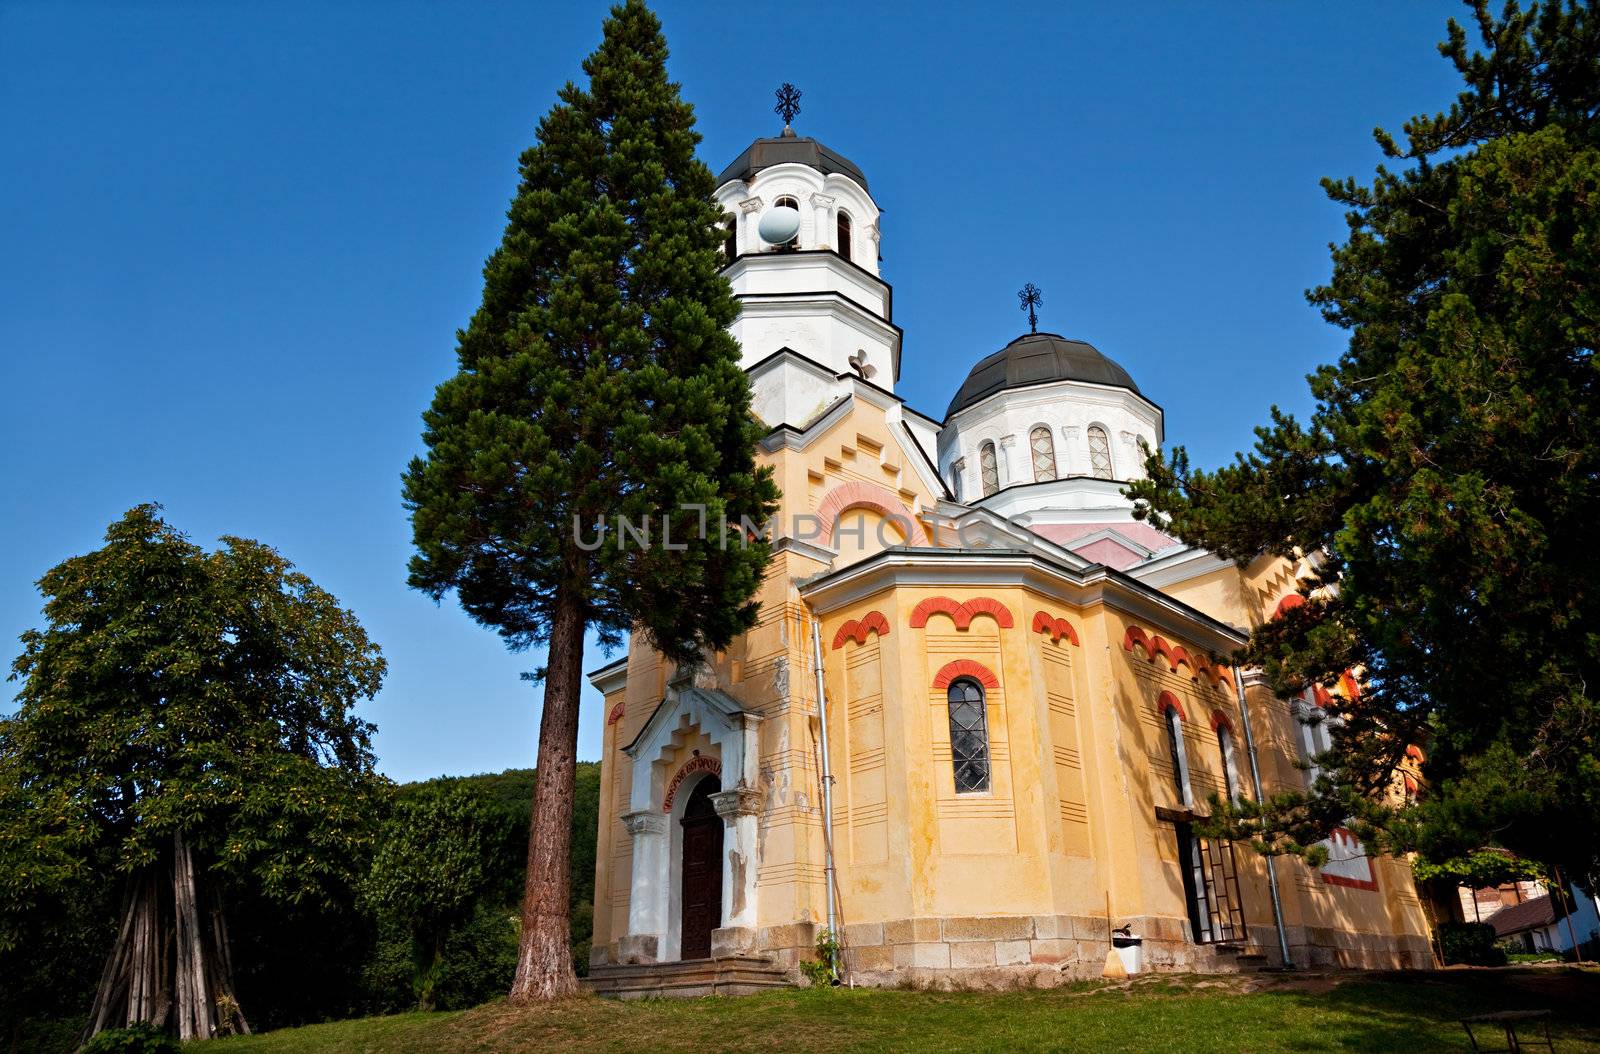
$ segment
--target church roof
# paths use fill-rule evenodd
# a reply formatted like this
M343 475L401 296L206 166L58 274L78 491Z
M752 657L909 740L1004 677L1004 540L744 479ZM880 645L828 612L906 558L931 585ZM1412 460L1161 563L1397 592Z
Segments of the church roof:
M996 392L1056 381L1077 381L1125 388L1139 395L1139 389L1127 371L1086 342L1068 339L1052 333L1030 333L1017 338L1002 349L982 359L974 366L949 405L946 418Z
M755 174L763 169L786 163L803 164L825 174L842 174L852 179L865 190L867 186L866 178L859 168L851 161L812 138L796 136L791 129L785 129L786 134L775 137L757 139L722 172L718 179L719 186L735 180L747 181Z

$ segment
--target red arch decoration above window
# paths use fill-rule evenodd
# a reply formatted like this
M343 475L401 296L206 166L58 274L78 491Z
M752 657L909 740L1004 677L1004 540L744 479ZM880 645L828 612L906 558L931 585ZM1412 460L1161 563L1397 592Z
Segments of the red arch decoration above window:
M1170 710L1176 712L1180 719L1187 722L1187 716L1180 700L1170 692L1163 691L1157 699L1157 712L1164 713Z
M1233 730L1231 719L1222 710L1214 708L1211 713L1210 719L1210 723L1213 730L1227 729L1231 733Z
M825 545L831 545L835 528L841 515L848 511L863 508L875 512L894 523L912 545L926 547L931 544L924 528L914 515L910 513L894 494L885 488L861 481L855 481L834 487L826 493L816 513L821 522L820 542Z
M1425 764L1426 759L1423 751L1417 745L1413 744L1407 746L1404 752L1407 757L1414 760L1419 764Z
M1036 613L1033 619L1032 628L1034 632L1050 634L1053 643L1058 643L1064 636L1075 646L1081 646L1077 632L1065 618L1051 615L1047 612L1041 610Z
M611 710L608 715L606 723L607 726L614 724L622 720L625 713L625 702L619 701Z
M869 633L877 633L880 637L890 634L890 625L887 619L881 612L874 610L865 614L861 619L847 621L838 631L832 642L832 650L838 650L843 647L846 641L854 640L857 645L865 645Z
M1131 653L1137 647L1148 661L1153 661L1158 656L1164 658L1171 672L1176 673L1180 665L1187 666L1191 679L1206 679L1214 686L1224 681L1233 686L1232 674L1226 666L1212 662L1200 653L1190 655L1183 647L1172 644L1160 636L1151 634L1138 625L1129 625L1124 634L1123 649Z
M1286 612L1304 606L1307 602L1305 597L1297 593L1290 593L1281 598L1275 608L1273 618L1283 615Z
M999 681L995 674L985 666L973 660L962 659L949 662L939 670L933 680L933 688L941 690L946 689L956 679L962 677L971 677L988 689L995 689L999 687Z
M909 625L914 629L924 628L932 614L943 614L950 617L958 630L966 630L976 615L986 614L992 617L1001 628L1008 629L1013 628L1014 621L1009 610L998 601L987 597L977 597L962 603L948 597L937 596L925 599L916 605L911 614Z
M677 792L688 777L697 773L707 772L720 777L721 767L719 759L705 755L699 755L690 759L674 774L667 788L664 798L663 811L670 813Z
M1333 705L1333 699L1331 694L1321 684L1313 685L1312 692L1314 702L1318 707L1326 709Z

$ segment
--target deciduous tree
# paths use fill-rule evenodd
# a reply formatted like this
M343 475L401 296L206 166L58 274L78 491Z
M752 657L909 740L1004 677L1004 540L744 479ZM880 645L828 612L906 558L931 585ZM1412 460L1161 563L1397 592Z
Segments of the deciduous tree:
M230 890L297 907L346 903L371 845L366 801L381 779L373 774L369 724L352 713L354 703L378 691L385 663L352 614L269 547L236 537L209 553L189 542L147 505L133 509L109 528L103 548L55 566L41 578L46 626L23 635L24 652L13 664L20 708L0 729L0 957L28 958L43 934L34 919L62 902L81 903L97 872L107 868L122 877L118 918L90 1015L89 1032L141 1021L173 1026L183 1039L246 1028L235 992L227 925Z

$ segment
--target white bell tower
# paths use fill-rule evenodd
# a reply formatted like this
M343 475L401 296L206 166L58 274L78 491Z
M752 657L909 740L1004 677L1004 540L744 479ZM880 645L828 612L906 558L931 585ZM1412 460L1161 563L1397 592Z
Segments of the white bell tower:
M798 111L798 92L785 85L778 110L786 122L781 135L754 141L721 175L715 197L727 213L729 263L725 271L743 310L730 330L743 347L743 366L752 372L756 412L769 424L797 424L831 402L841 374L853 376L892 392L899 373L901 331L892 323L892 290L879 276L879 211L867 189L866 178L853 163L812 138L797 136L789 122Z

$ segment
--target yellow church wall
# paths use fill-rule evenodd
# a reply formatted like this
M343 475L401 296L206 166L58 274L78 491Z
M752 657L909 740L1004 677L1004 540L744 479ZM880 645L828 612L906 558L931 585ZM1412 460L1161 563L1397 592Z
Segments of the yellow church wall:
M1162 626L1128 614L1097 595L1078 604L1027 584L972 584L954 578L940 586L891 584L820 611L830 741L839 914L854 966L868 976L918 979L925 971L1004 968L1097 973L1107 947L1106 914L1145 933L1150 961L1158 968L1227 969L1215 951L1192 944L1173 828L1155 810L1178 808L1159 705L1163 691L1181 704L1195 812L1223 787L1212 712L1223 713L1233 730L1240 787L1249 790L1248 762L1233 687L1123 645L1132 625L1196 656L1208 656L1170 605ZM761 588L759 623L711 663L711 680L762 718L758 738L762 804L757 885L760 946L789 966L803 956L826 915L825 865L810 607L799 585L874 557L884 545L912 541L894 520L935 503L877 408L859 403L824 433L761 455L773 466L784 495L779 523L841 512L845 529L780 546ZM1396 934L1426 934L1402 861L1374 861L1378 891L1331 886L1296 860L1279 863L1279 889L1296 959L1399 965L1383 955ZM627 932L631 841L623 824L631 778L624 752L662 698L671 671L640 641L630 649L622 716L606 728L597 878L595 947L610 948ZM934 679L950 663L976 663L994 677L985 694L992 776L987 793L955 793L944 690ZM1166 591L1221 621L1253 626L1293 575L1286 563L1260 562L1244 572L1227 566ZM1258 685L1248 688L1266 792L1302 785L1296 727L1287 705ZM1264 859L1237 847L1238 879L1252 947L1276 949ZM978 607L963 622L937 611L913 628L919 604L941 597L960 605L986 598L1004 611L1010 626ZM860 627L875 612L887 631ZM1064 619L1072 633L1051 632L1053 619Z

